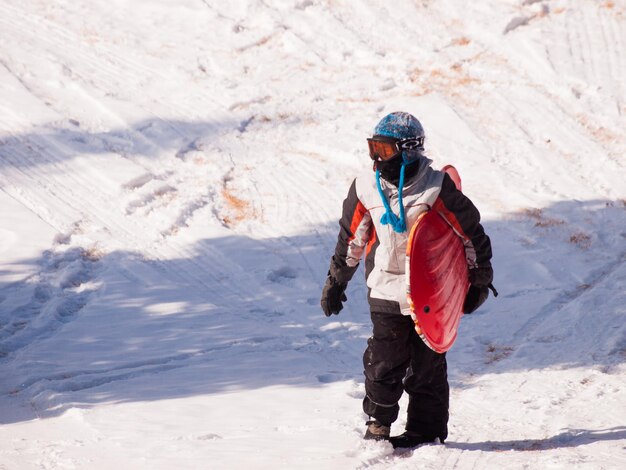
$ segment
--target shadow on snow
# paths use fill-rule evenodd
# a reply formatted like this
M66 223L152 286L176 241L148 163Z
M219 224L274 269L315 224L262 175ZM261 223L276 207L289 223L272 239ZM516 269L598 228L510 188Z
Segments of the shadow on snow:
M490 441L470 443L453 442L447 441L445 447L467 451L497 452L510 451L539 451L558 448L578 447L600 441L616 441L626 439L626 427L616 427L604 430L593 430L573 429L565 431L557 435L543 439L529 439L505 441Z
M316 387L343 380L361 381L361 355L370 332L362 269L357 273L348 290L349 301L341 315L326 320L319 307L319 297L336 234L334 223L304 235L261 240L238 236L202 240L194 248L195 257L150 261L135 253L115 252L100 256L77 247L59 245L30 262L38 274L23 281L0 285L0 358L2 423L59 415L71 407L88 407L101 403L160 400L280 385ZM622 326L624 274L623 232L598 227L625 227L623 201L562 202L541 211L532 210L509 215L506 220L484 222L494 246L495 283L502 295L462 321L459 339L449 354L451 386L472 387L466 376L553 367L599 367L604 373L623 360L626 343ZM559 445L571 436L574 443L624 433L622 429L597 436L593 432L566 434L543 441L495 442L470 444L450 443L465 449L507 448ZM604 307L590 309L601 298ZM585 335L579 335L581 324L586 326Z
M140 156L151 157L169 154L181 158L188 152L200 149L209 137L213 138L234 132L236 134L245 133L253 118L242 121L237 120L196 122L153 118L137 122L131 127L126 127L104 131L90 131L81 127L81 123L75 120L69 120L62 125L46 125L36 132L30 134L8 135L0 136L0 169L7 167L23 168L30 167L42 167L51 172L58 170L54 165L58 162L71 159L80 155L117 154L124 158Z

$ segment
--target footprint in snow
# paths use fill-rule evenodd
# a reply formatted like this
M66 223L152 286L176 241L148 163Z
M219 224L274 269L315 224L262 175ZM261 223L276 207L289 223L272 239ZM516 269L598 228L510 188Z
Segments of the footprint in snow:
M98 259L90 252L77 247L61 251L50 250L45 253L42 268L36 277L37 285L33 287L26 281L13 285L14 295L23 296L32 289L29 300L13 308L0 311L0 358L4 358L38 340L50 336L64 324L74 319L79 312L86 306L93 291L90 286L86 286L94 277Z
M257 317L259 316L270 317L280 317L284 316L284 312L281 312L277 310L270 310L262 308L254 308L249 310L249 313L252 314Z
M152 180L155 179L155 175L150 173L146 173L130 180L122 185L122 189L133 190L140 188L145 185Z
M71 321L76 314L83 308L84 308L88 301L88 295L82 294L84 295L73 296L65 299L57 306L56 311L56 317L60 322L65 323Z
M286 266L270 271L267 275L267 279L272 282L277 283L285 283L297 278L297 271L290 267Z
M329 372L331 373L320 374L315 376L319 383L326 384L347 380L351 377L347 374L343 373L337 373Z

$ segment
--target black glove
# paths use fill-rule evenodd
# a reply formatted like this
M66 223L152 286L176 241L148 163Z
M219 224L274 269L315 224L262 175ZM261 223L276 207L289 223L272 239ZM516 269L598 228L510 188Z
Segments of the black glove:
M469 280L471 285L478 287L487 287L492 283L493 279L493 269L490 267L478 267L469 270Z
M479 267L470 270L469 273L470 286L463 305L463 312L469 314L478 309L487 299L489 295L489 289L493 290L494 296L498 295L492 284L493 276L493 269L490 267Z
M345 290L347 286L347 283L340 283L329 273L322 293L321 304L322 309L327 317L331 316L333 314L338 314L343 308L342 302L346 302L347 298L345 294Z
M485 302L488 297L489 293L489 288L485 286L483 287L478 287L471 284L465 299L463 307L463 311L465 314L469 314L473 312L481 306Z

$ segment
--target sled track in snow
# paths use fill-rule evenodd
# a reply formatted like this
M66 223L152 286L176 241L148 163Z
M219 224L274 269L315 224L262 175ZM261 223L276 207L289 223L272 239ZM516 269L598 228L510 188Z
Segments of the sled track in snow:
M70 153L63 145L43 137L33 137L27 140L17 136L5 136L2 151L6 164L10 164L13 172L0 175L0 181L7 192L62 232L69 230L64 224L68 220L79 220L89 214L89 221L106 229L114 240L123 241L124 247L140 251L147 245L153 244L150 238L141 237L145 233L142 218L133 217L133 211L129 214L128 208L143 206L143 202L129 202L125 214L121 214L118 207L111 203L111 195L93 189L80 178L72 166L71 158L65 157ZM177 254L178 261L167 261L168 268L160 271L170 271L183 281L201 285L217 300L226 298L224 293L239 294L228 283L224 284L222 276L217 277L213 274L218 266L228 266L226 259L216 265L214 256L208 258L198 257L180 246L170 237L178 228L182 227L212 200L211 191L183 204L179 214L162 234L164 238L154 246L158 250L151 253L151 264L164 264L164 260L159 258L158 252L164 248ZM148 181L157 180L173 191L189 177L184 168L173 170L161 177L149 174L145 183L135 188L123 188L127 195L149 188ZM40 208L47 206L51 198L56 199L65 212L64 216L41 212ZM157 200L161 189L157 188L147 199ZM207 279L198 276L200 271Z
M4 189L15 198L52 225L59 228L60 232L67 232L69 228L63 228L63 220L80 220L81 215L89 214L89 221L105 228L113 239L119 241L124 241L124 246L129 248L136 247L137 253L141 252L144 246L150 243L136 236L144 232L140 220L131 223L128 219L121 223L115 221L119 214L103 212L101 208L107 206L107 201L103 200L97 204L93 201L87 201L72 191L76 186L71 188L65 183L49 176L38 175L36 171L27 171L18 170L27 181L20 185L22 189L18 191L11 181L3 183ZM176 260L166 260L160 257L153 250L149 264L163 273L173 274L176 278L185 283L198 284L211 293L213 300L226 299L226 293L237 294L237 290L232 290L213 274L216 264L208 264L208 260L196 261L193 254L186 250L177 247L170 242L165 242L169 248L174 247L178 255ZM70 208L75 215L59 219L50 214L42 213L40 208L46 206L51 196L59 202L59 206ZM12 154L18 161L23 157L23 153ZM25 188L38 188L37 192L24 189ZM197 273L205 274L206 278L199 277ZM83 195L90 192L83 190ZM6 151L5 156L11 155ZM208 282L213 278L214 282ZM98 193L93 191L94 196Z
M119 84L127 83L129 78L134 78L138 86L133 88L141 88L141 84L150 80L155 76L165 81L167 77L159 70L128 59L114 52L113 49L101 43L85 44L85 38L67 29L44 17L25 12L20 8L4 3L0 8L11 14L0 15L0 23L14 31L16 37L26 34L39 41L49 44L53 51L63 51L75 58L81 58L80 62L88 64L92 67L88 82L92 81L103 74L112 80L102 82L100 89L106 90L111 82ZM194 110L184 107L173 107L169 104L168 109L185 120L194 115ZM202 101L207 99L207 94L198 97L205 108L212 109L225 109L224 105L214 100ZM173 125L173 130L182 136L185 134ZM19 22L9 21L8 17L19 18ZM152 111L153 115L162 121L167 122L162 117L157 115Z
M558 295L550 302L543 307L516 331L512 338L515 344L525 343L534 336L536 331L543 322L554 315L558 315L563 309L581 297L589 293L596 286L612 275L616 270L626 262L626 251L619 254L616 260L593 272L585 281L585 289L578 288L562 292Z
M120 221L119 215L109 207L111 202L106 195L95 201L96 194L82 184L82 180L73 178L70 186L65 182L66 178L72 178L72 169L63 161L72 155L71 151L48 139L34 137L30 140L38 143L37 155L29 158L23 151L13 149L13 164L17 169L25 160L32 167L44 165L64 176L63 181L39 177L32 168L23 171L22 188L39 188L39 194L32 189L20 189L20 194L12 193L13 197L24 202L29 199L28 207L37 213L37 209L52 193L62 205L70 207L75 220L85 214L97 214L94 218L96 222L110 231L112 236L125 241L125 248L144 248L146 240L137 237L143 232L142 220L133 221L131 216ZM5 25L13 29L17 36L26 32L38 41L44 41L55 50L69 51L83 63L91 65L93 73L79 74L81 81L94 83L90 80L104 72L106 79L100 88L104 90L113 83L133 77L139 83L161 73L121 57L102 45L83 46L83 38L64 28L59 27L47 19L24 14L18 8L6 6L13 16L19 18L23 25L5 19ZM180 279L201 285L217 299L225 299L224 294L229 292L232 297L239 293L232 289L230 283L223 283L223 276L216 277L212 274L221 267L212 257L208 259L200 258L175 243L170 237L214 200L211 191L183 203L179 214L161 234L163 239L154 245L158 252L151 254L152 264L161 262L157 253L162 249L175 253L179 260L167 264ZM121 131L134 142L147 146L158 153L160 147L140 132L128 128ZM184 184L189 175L179 168L168 175L162 182L176 191L178 183ZM160 122L172 128L187 142L197 137L188 136L152 110L151 114ZM84 96L94 101L107 114L124 124L121 117L98 101L83 89ZM185 108L169 109L184 122L193 111ZM147 199L129 202L127 213L132 216L133 210L144 205ZM61 220L65 220L69 217L59 217L51 221L51 214L38 214L58 228ZM88 206L81 197L76 197L75 188L80 188L79 194L90 194L92 203ZM133 163L141 166L151 174L157 165L148 166L133 159ZM20 77L16 77L28 92L33 92ZM47 98L39 93L36 98L43 102ZM7 181L6 186L11 192L12 182ZM47 151L51 143L56 152ZM23 140L23 147L29 147L29 143ZM203 273L202 277L196 276L197 271ZM48 34L40 34L43 27ZM28 184L29 180L38 182L34 184ZM210 102L211 107L215 108L215 102ZM222 266L227 267L228 263L223 261Z

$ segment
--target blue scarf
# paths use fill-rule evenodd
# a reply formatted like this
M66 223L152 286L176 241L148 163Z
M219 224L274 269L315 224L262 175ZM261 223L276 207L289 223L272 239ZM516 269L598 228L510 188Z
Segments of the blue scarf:
M380 184L380 170L376 169L376 182L378 191L386 211L380 219L381 224L385 225L390 224L396 233L402 233L407 231L403 201L403 189L405 177L405 169L408 164L415 163L415 161L407 162L403 153L402 157L403 161L400 171L400 177L398 185L399 217L392 210L389 203L386 198Z

